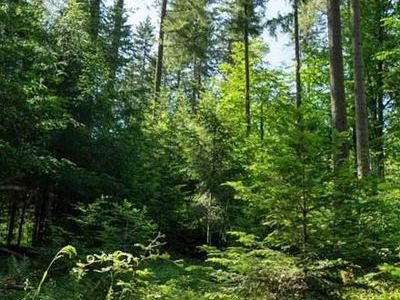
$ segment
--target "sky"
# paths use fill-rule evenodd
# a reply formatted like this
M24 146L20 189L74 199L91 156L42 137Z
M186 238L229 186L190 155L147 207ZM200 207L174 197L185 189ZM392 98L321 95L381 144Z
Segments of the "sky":
M266 59L271 66L277 68L290 66L294 56L294 52L289 44L289 38L287 34L279 34L277 40L266 33L264 39L268 46L270 51ZM158 8L154 6L154 0L126 0L126 6L129 13L129 23L135 26L142 21L148 16L153 20L154 24L157 24L159 15ZM291 10L291 8L287 0L270 0L267 7L267 13L266 15L267 19L275 17L280 13L283 14Z

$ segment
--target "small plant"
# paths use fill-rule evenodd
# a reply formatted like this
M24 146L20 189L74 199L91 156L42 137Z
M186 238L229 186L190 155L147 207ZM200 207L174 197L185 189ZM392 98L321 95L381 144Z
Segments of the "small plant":
M72 218L80 228L79 232L84 233L90 232L90 235L86 234L76 236L85 250L92 251L99 248L106 252L113 252L119 250L130 253L134 250L133 245L136 243L144 243L156 234L155 225L148 217L146 211L138 209L128 200L124 200L119 202L107 197L101 197L93 203L87 205L81 204L76 207L79 212L79 216Z
M38 299L43 284L46 279L51 268L54 264L54 263L62 258L68 256L71 260L72 256L77 255L76 249L72 246L68 245L61 249L55 256L48 266L46 270L43 274L40 282L33 296L32 300L34 300Z
M164 237L159 233L155 239L151 241L148 247L137 243L135 246L141 249L143 254L136 256L129 253L118 251L108 254L104 253L91 255L88 255L85 260L77 263L76 267L73 268L72 273L79 282L89 273L96 273L108 278L108 289L105 296L105 300L118 299L125 299L125 297L131 297L148 294L149 286L149 281L148 277L152 274L150 270L144 267L144 263L147 261L161 258L168 259L168 256L159 254L159 249L162 244L159 240Z

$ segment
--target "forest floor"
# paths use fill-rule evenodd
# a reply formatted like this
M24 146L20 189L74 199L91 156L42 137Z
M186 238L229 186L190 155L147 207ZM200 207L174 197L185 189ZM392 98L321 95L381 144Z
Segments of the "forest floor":
M221 295L219 283L212 277L206 264L200 260L186 261L167 261L160 260L147 263L144 267L151 271L148 284L158 288L160 293L158 297L150 297L145 299L189 300L215 299L228 300L234 299L249 300L238 296ZM19 261L12 257L3 255L0 259L0 300L31 300L32 296L26 296L27 292L22 289L28 281L31 290L36 288L46 266L45 262ZM37 299L54 300L58 299L69 300L100 300L97 295L105 290L107 286L107 280L88 278L79 285L78 289L88 291L83 298L76 296L77 285L69 273L72 266L64 263L51 270L42 290L42 297ZM371 281L368 286L350 286L344 290L340 298L331 299L360 300L400 300L400 286L386 284L380 281ZM318 298L318 300L330 300L328 299ZM269 300L269 298L263 298L262 300ZM134 299L144 299L139 297Z
M192 299L203 294L207 291L212 291L216 288L216 284L211 279L210 274L207 274L203 263L197 260L188 262L178 261L177 262L160 260L147 263L144 267L152 271L149 277L149 284L160 287L166 294L170 293L176 295L181 295L169 299ZM0 256L0 300L13 300L32 299L25 296L27 292L23 289L28 280L31 290L36 287L45 269L45 264L41 262L34 264L30 261L23 262L7 256ZM42 294L47 296L42 299L54 299L75 300L73 291L76 287L75 283L65 265L51 270L44 286ZM97 300L96 293L104 288L104 282L95 282L95 280L90 279L84 282L82 288L92 288L93 295L90 299ZM174 291L166 291L170 289Z

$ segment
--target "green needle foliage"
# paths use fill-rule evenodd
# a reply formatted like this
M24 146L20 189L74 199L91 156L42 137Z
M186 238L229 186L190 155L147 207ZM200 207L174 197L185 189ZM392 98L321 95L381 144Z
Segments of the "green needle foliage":
M287 1L287 10L274 15L279 1L237 0L177 0L146 2L157 16L164 5L161 40L157 40L160 18L140 18L129 1L77 0L0 0L0 299L186 299L398 299L400 228L400 117L399 95L400 61L400 2L396 0L348 0ZM297 56L280 65L275 61L275 41L266 37L271 30L278 41L288 40ZM75 247L79 254L76 261L62 259L75 253ZM158 55L163 60L162 68L157 68Z

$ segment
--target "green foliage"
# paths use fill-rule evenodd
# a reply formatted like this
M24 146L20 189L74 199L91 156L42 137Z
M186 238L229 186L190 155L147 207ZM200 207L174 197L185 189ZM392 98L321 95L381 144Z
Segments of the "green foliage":
M371 175L362 182L355 177L356 160L353 95L347 92L348 131L341 133L339 140L349 145L349 159L339 172L333 172L332 155L339 145L332 138L325 1L300 1L301 59L301 107L296 106L295 77L290 68L270 68L267 54L272 45L266 45L263 32L266 24L292 33L292 12L271 21L265 9L276 1L246 0L170 0L163 29L166 35L161 95L154 101L154 87L156 33L150 18L132 28L124 1L80 1L1 0L0 8L0 250L16 258L1 257L0 280L0 298L21 299L23 291L13 293L10 288L26 289L26 299L275 299L397 299L400 272L395 254L400 243L399 138L399 1L362 1L363 48L371 146ZM342 4L346 88L349 92L353 85L351 57L350 10ZM248 132L245 115L245 49L246 31L249 35L250 102L251 124ZM76 253L72 247L62 248L47 267L48 256L57 246L73 243L83 255L70 276L66 273L72 262L63 264L61 259ZM185 261L175 262L159 254L165 250ZM165 233L165 244L156 240L144 246L158 232ZM203 244L208 256L206 263L198 246ZM19 259L21 253L31 258Z
M73 219L78 226L80 234L74 237L80 240L84 249L94 249L99 247L105 251L116 251L119 249L123 251L133 251L135 243L143 243L149 239L154 234L156 227L152 221L148 217L146 211L135 208L131 202L124 200L120 202L109 197L102 197L92 203L86 205L82 204L77 207L80 215Z
M58 252L50 263L47 268L43 274L38 286L35 291L33 295L32 300L38 299L39 296L41 291L42 286L46 279L51 268L56 262L62 258L67 256L71 259L74 255L77 255L76 249L72 246L69 245L64 247Z
M340 297L339 289L343 279L340 275L342 269L342 275L347 269L352 272L349 264L341 260L332 260L312 261L302 260L268 248L267 243L257 240L255 236L237 232L230 233L236 240L236 244L223 250L212 247L205 246L201 248L208 253L207 262L214 266L213 275L220 284L220 290L217 294L231 295L240 299L335 299Z

